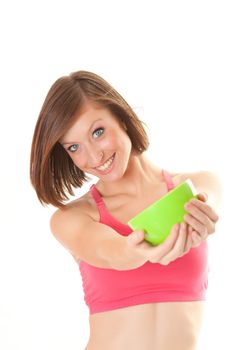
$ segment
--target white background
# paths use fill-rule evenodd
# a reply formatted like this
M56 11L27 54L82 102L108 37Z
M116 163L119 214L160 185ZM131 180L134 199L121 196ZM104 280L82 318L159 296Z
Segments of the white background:
M232 107L233 55L232 48L233 30L231 1L187 1L56 1L1 1L0 16L1 53L0 57L1 127L0 145L1 155L0 267L0 348L6 350L42 350L84 349L88 338L88 310L84 303L81 281L78 268L73 259L53 237L49 229L49 218L54 209L41 207L29 182L29 159L32 134L41 106L50 86L59 77L81 69L92 71L104 77L125 97L148 127L151 144L148 155L155 163L171 172L209 170L220 174L224 187L224 192L217 231L209 240L210 248L210 268L208 298L199 346L199 350L233 348L231 329L232 307L232 227L231 223L232 169ZM85 193L92 184L88 183L77 195Z

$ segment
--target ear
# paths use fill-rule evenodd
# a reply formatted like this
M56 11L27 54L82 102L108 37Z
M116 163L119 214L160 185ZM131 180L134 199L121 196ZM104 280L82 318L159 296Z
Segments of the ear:
M125 131L127 131L128 130L126 125L124 121L121 121L121 124Z

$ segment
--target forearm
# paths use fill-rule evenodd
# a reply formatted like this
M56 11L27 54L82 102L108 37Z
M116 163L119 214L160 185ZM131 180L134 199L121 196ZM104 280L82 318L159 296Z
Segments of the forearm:
M123 236L119 235L119 236L108 238L110 239L105 239L102 243L99 248L99 253L101 257L107 260L110 268L118 270L128 270L137 268L143 265L147 261L146 257L142 256L135 248L128 245L127 242L127 238Z

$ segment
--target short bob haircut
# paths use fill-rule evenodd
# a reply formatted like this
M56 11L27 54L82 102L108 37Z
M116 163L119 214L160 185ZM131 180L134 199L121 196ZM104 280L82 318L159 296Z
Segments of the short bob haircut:
M77 115L86 102L91 102L101 107L106 108L126 127L127 133L131 140L133 148L138 155L148 149L149 144L148 137L143 127L141 122L133 110L118 92L107 82L99 76L91 72L85 71L78 71L62 77L57 80L50 89L45 99L36 124L32 141L30 164L30 179L40 201L43 205L47 204L51 204L56 207L64 207L64 201L69 200L69 195L74 195L74 188L81 187L83 183L90 180L88 176L74 164L70 157L59 142L62 137L77 119Z

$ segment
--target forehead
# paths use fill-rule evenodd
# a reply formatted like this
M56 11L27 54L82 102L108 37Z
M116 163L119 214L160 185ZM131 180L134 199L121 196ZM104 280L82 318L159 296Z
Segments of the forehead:
M105 119L113 119L114 117L112 113L106 108L105 108L102 106L100 106L88 103L89 104L85 104L81 109L81 110L76 113L76 119L75 123L77 123L81 125L81 123L88 123L93 121L97 118L95 117L101 117Z

